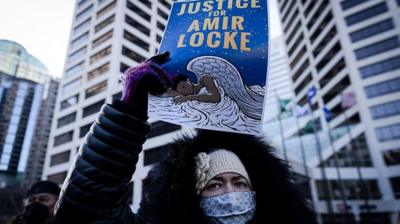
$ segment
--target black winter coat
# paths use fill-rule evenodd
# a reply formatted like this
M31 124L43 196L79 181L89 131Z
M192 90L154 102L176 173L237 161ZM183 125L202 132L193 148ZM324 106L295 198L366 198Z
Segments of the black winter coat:
M144 192L140 208L137 214L133 214L128 204L128 185L135 170L135 165L137 161L147 134L150 130L150 126L146 121L146 113L127 106L119 101L113 101L112 105L103 105L100 114L88 133L63 186L59 201L56 206L56 218L61 223L89 223L174 224L202 224L206 223L199 207L199 200L194 187L194 157L200 152L208 152L213 149L222 148L232 151L239 156L247 170L254 189L257 193L256 200L257 204L255 218L252 223L263 224L273 223L286 224L312 224L316 223L314 214L302 196L293 184L291 174L286 163L275 157L273 153L273 148L261 139L253 136L219 132L201 131L195 136L185 136L171 144L172 149L167 159L151 170L144 182Z

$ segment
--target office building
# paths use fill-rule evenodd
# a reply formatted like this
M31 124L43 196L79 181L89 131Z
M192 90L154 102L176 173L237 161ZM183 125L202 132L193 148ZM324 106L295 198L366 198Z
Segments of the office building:
M321 219L325 220L330 212L334 212L336 218L345 217L345 207L347 203L349 213L347 218L353 220L369 220L374 223L395 223L399 213L400 171L399 149L400 141L400 83L400 39L400 2L396 0L347 0L343 1L315 0L278 0L280 15L295 94L295 103L307 107L309 90L315 88L316 94L311 103L317 129L321 130L319 135L326 135L327 131L337 129L339 133L331 133L333 148L328 143L322 146L321 161L316 157L306 163L315 168L314 174L317 192L315 208L322 214ZM327 179L331 194L327 195L323 188L323 179ZM347 202L343 202L339 189L343 183ZM327 122L325 118L324 106L331 114ZM326 178L321 174L320 169L326 170ZM330 209L326 202L328 199L332 200ZM340 181L338 174L335 163L339 166Z

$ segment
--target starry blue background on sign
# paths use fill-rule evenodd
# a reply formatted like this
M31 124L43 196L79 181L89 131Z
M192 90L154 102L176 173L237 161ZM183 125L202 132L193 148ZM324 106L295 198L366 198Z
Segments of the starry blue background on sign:
M245 21L243 22L244 30L238 32L250 32L249 41L247 45L252 51L243 51L223 48L221 39L221 46L217 48L209 48L204 44L199 47L190 47L187 43L185 48L177 48L178 41L180 34L185 34L186 43L194 31L187 33L187 31L194 19L199 19L200 31L204 33L206 43L207 34L216 30L201 31L201 29L204 19L208 17L208 12L201 12L194 14L184 14L180 16L177 15L181 9L181 5L189 2L174 2L165 32L161 44L159 52L169 51L171 54L171 60L162 66L172 75L179 73L187 74L193 82L197 82L195 74L189 74L186 70L186 64L193 58L205 55L212 55L224 58L233 64L239 71L245 84L249 86L254 85L265 86L266 79L268 52L268 25L267 4L265 0L259 0L260 8L254 8L238 9L234 7L233 9L226 9L226 16L243 16ZM229 29L225 31L220 29L221 34L232 31ZM236 41L238 48L240 47L240 41ZM228 27L230 27L231 21L229 17ZM192 2L203 2L201 1L189 1ZM239 33L236 38L240 39Z

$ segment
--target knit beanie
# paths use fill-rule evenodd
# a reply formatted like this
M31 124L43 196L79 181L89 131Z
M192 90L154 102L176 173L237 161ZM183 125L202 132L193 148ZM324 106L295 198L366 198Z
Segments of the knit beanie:
M222 173L231 172L239 174L243 176L248 182L250 185L250 179L246 170L243 164L235 153L224 149L218 149L208 154L203 152L199 153L195 158L195 163L196 169L195 173L196 177L196 189L197 195L201 195L200 194L210 180L216 176Z
M30 189L27 192L26 197L29 197L30 195L42 193L47 193L52 194L56 196L58 196L60 192L60 188L56 183L46 180L44 181L39 181L32 185Z

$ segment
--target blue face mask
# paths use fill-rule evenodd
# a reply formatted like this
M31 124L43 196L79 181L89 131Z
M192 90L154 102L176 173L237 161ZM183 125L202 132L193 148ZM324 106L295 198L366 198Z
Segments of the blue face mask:
M250 191L248 192L231 192L211 197L205 198L200 199L200 206L207 217L210 224L244 224L251 220L254 216L256 205L255 192Z

